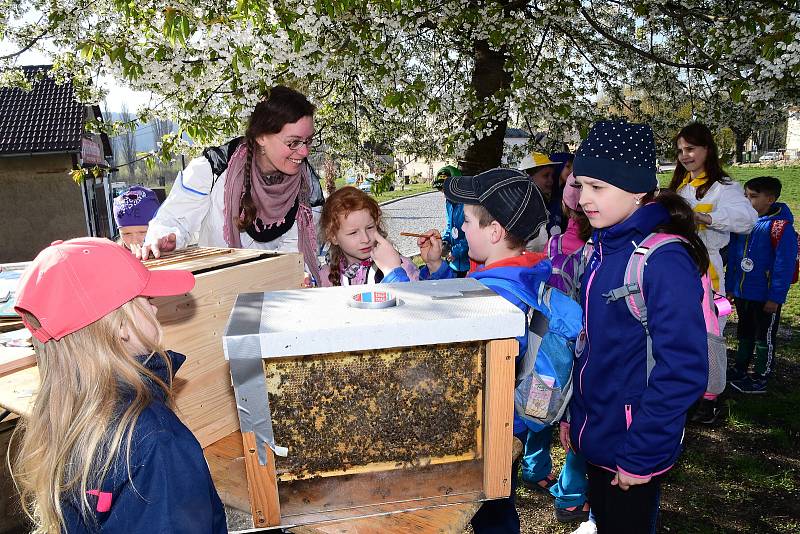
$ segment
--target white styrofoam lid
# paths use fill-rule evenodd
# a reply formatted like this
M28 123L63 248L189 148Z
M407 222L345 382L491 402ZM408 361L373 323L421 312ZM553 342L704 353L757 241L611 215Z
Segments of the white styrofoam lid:
M473 278L434 281L382 284L378 286L351 286L279 291L260 294L243 294L238 298L227 327L224 341L226 358L230 358L229 350L245 337L258 336L261 357L279 357L482 340L502 339L520 336L525 332L525 315L515 306ZM398 306L382 309L361 309L347 306L353 294L376 288L390 291L398 300ZM261 306L259 321L252 305L255 301ZM247 310L248 296L251 306Z

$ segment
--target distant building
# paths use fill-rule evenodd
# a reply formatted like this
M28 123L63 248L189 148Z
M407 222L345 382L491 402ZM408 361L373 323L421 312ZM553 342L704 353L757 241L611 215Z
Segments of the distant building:
M30 91L8 88L0 88L0 236L0 263L30 260L42 249L55 240L89 235L111 237L113 232L110 208L110 186L105 170L109 167L105 160L112 154L108 137L87 132L84 126L87 120L101 117L99 106L85 105L77 101L71 84L58 85L49 75L51 65L22 67L26 76L35 83ZM98 178L91 177L78 184L71 179L70 171L79 167L90 168L98 167L103 170Z
M785 157L788 159L800 159L800 107L793 108L790 108L787 123L787 128L785 148L786 148Z

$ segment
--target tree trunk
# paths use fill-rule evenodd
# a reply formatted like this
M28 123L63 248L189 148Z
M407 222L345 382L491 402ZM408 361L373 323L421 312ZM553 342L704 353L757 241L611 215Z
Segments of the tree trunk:
M749 131L742 131L735 127L731 127L735 137L735 148L734 161L737 163L743 163L742 158L742 154L745 150L745 144L751 132Z
M475 108L471 109L465 124L465 129L472 132L475 127L475 118L485 112L486 106L482 103L487 99L497 95L505 94L510 84L510 76L505 70L507 54L504 47L499 50L492 50L487 41L476 41L473 46L474 66L470 86L476 95L477 101ZM473 141L468 147L463 158L459 163L464 174L472 175L500 165L503 156L504 140L507 123L507 108L502 111L502 118L496 114L491 118L493 128L490 134L478 140Z

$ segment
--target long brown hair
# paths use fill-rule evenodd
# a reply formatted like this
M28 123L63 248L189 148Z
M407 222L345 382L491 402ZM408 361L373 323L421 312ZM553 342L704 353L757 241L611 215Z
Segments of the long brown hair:
M141 341L153 358L163 358L171 374L171 362L161 346L161 329L152 311L133 300L95 322L58 340L42 343L33 338L40 378L40 387L29 418L20 420L12 437L22 434L21 442L13 458L12 476L20 494L24 509L34 523L34 532L59 534L64 531L63 502L73 501L90 525L95 519L87 497L87 490L99 488L118 456L124 456L129 479L131 480L130 451L133 432L140 415L153 398L152 386L163 392L168 406L173 407L171 384L163 381L128 352L120 337L120 330L124 325ZM135 310L157 327L158 339L148 340L136 324ZM35 325L37 319L27 316Z
M245 140L247 148L247 157L244 169L244 190L241 201L241 214L233 214L234 220L239 230L243 231L253 223L256 217L257 209L251 195L251 176L253 153L256 146L256 139L261 135L279 133L286 124L294 123L307 116L313 116L315 108L302 93L287 87L279 85L272 88L266 97L259 102L250 116L245 134Z
M320 225L326 241L330 242L329 257L329 265L330 269L329 280L333 286L339 286L341 274L339 267L340 263L344 257L344 254L339 246L334 244L333 240L341 226L341 219L356 211L366 210L374 220L379 233L385 237L386 233L382 227L381 210L376 200L366 193L352 186L344 186L333 193L326 199L321 216Z
M673 145L677 153L677 145L679 138L695 146L700 146L707 149L707 157L704 164L704 168L707 179L706 183L697 188L696 193L697 200L702 199L715 182L730 183L730 177L722 168L718 148L711 131L707 126L697 121L684 127L673 139ZM668 189L676 192L686 176L687 170L676 157L675 169Z
M643 197L641 202L643 205L652 202L660 203L670 215L669 221L654 228L654 232L674 234L685 238L688 242L685 247L697 266L700 274L705 274L708 270L710 261L706 246L697 233L693 210L682 196L670 190L663 189L649 193Z

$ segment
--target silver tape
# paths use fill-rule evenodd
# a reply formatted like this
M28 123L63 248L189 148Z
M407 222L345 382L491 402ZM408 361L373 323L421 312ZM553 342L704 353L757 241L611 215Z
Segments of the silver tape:
M275 442L263 364L259 335L261 311L263 300L263 293L239 294L226 331L225 344L225 354L229 362L236 400L241 432L254 432L259 462L262 466L267 464L267 456L265 442L277 456L287 456L288 448L278 446Z

